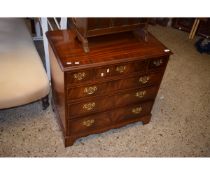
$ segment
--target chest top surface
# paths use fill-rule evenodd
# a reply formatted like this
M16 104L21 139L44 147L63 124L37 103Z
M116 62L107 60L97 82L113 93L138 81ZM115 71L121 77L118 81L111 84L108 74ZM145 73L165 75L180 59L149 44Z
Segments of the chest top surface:
M50 31L46 34L50 44L61 68L64 71L81 69L82 68L89 68L97 66L101 66L109 64L113 64L117 63L137 60L146 59L153 57L164 57L168 56L173 53L169 50L160 42L153 36L149 33L148 42L142 40L138 40L131 32L122 33L110 35L95 37L89 39L89 44L90 52L86 53L84 52L80 42L77 40L76 35L73 30L61 30L59 31Z

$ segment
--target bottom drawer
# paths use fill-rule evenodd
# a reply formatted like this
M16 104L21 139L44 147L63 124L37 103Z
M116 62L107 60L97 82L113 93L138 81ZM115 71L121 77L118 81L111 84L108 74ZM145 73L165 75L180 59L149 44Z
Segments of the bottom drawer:
M114 110L106 112L100 113L86 117L74 119L68 121L68 135L88 135L86 134L91 133L94 131L100 130L104 128L111 129L113 126L118 124L118 123L127 121L144 116L145 115L150 114L153 102L149 101L144 103L134 105L125 107L123 108L118 108Z

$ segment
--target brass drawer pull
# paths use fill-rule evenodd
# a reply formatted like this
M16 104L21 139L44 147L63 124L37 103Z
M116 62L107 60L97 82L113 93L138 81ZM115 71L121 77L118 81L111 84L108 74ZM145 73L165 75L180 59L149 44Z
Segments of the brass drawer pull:
M159 66L163 63L162 59L158 59L160 60L155 60L154 59L153 64L158 67Z
M142 98L146 95L146 91L144 90L145 91L140 91L136 92L136 97Z
M116 69L117 72L122 73L126 70L126 66L117 66Z
M83 109L90 111L91 110L95 107L95 102L91 102L93 103L87 103L83 105Z
M89 120L87 120L83 121L83 125L87 127L88 127L94 124L95 120L93 119Z
M142 107L137 107L132 109L132 113L137 114L138 114L142 111Z
M143 76L139 78L139 82L141 82L143 84L147 83L149 81L150 77L148 76Z
M81 73L76 73L73 75L75 79L80 80L84 79L86 75L85 72L79 72Z
M89 86L91 87L87 87L84 89L84 93L89 94L89 95L94 94L97 90L97 86Z

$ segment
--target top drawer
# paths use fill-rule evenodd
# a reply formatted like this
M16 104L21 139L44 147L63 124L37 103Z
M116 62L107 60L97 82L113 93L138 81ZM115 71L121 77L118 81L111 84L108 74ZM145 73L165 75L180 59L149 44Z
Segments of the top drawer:
M140 61L125 63L114 65L107 66L91 69L85 69L78 71L71 72L67 72L66 80L68 85L72 86L71 85L89 82L96 80L107 78L109 77L123 75L135 72L145 72L147 67L147 61L146 60Z

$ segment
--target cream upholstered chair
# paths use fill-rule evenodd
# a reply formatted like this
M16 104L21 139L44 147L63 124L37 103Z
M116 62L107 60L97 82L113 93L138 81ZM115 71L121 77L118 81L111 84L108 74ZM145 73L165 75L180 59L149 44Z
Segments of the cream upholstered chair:
M45 108L49 105L48 101L49 85L49 81L41 60L34 45L32 38L23 19L11 18L0 18L0 109L10 108L29 103L42 99L43 104L43 108Z

